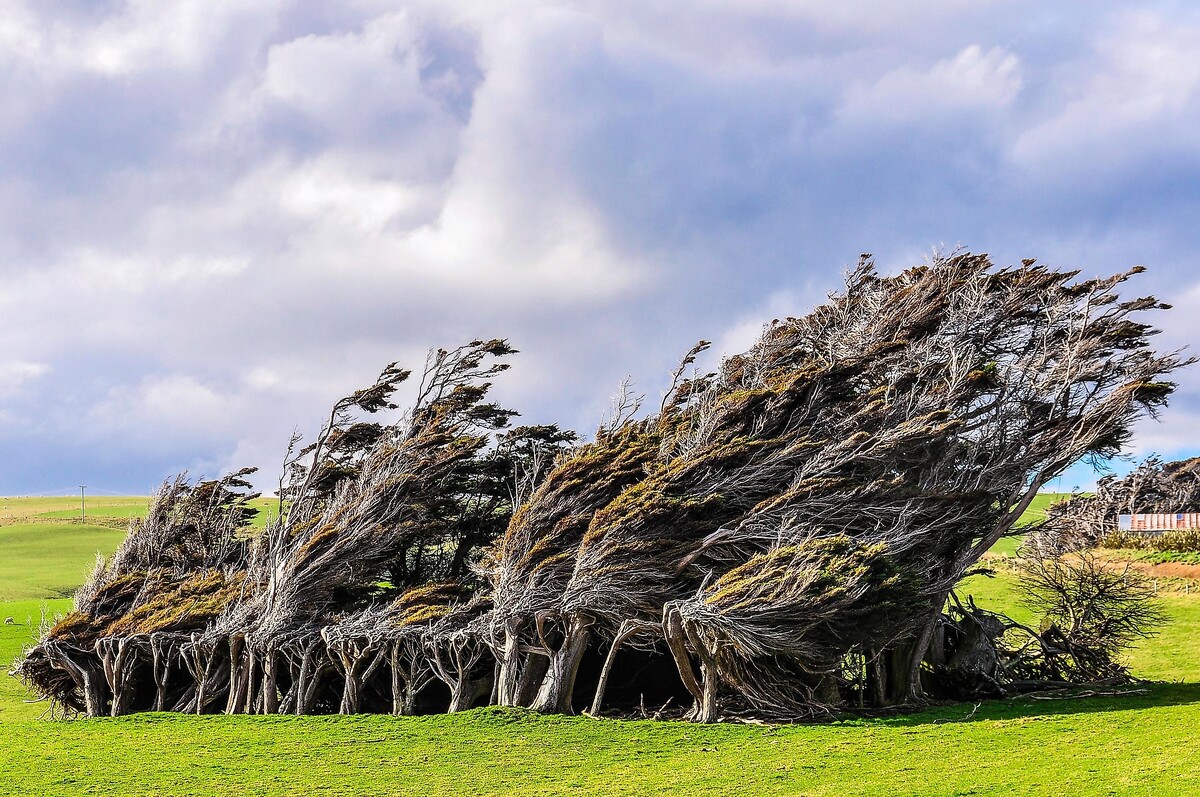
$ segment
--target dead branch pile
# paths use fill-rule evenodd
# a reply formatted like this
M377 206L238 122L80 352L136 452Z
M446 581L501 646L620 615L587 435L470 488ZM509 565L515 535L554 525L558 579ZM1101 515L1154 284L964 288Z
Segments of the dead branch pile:
M373 386L339 401L313 445L290 452L280 486L281 516L256 536L239 529L246 509L228 484L168 487L147 523L80 594L76 612L53 627L17 669L26 681L70 711L98 714L150 709L274 713L455 711L488 702L570 713L586 700L593 712L673 704L693 718L813 716L846 705L881 706L937 695L1002 692L1025 680L1112 678L1115 651L1146 616L1130 613L1121 625L1069 624L1059 608L1044 607L1062 641L1039 635L1039 664L1001 640L1012 627L957 602L951 590L1012 526L1044 484L1077 460L1119 454L1137 418L1162 406L1175 387L1165 377L1188 361L1152 351L1138 313L1165 307L1152 298L1120 301L1116 289L1139 270L1087 281L1034 264L996 269L984 255L958 254L886 277L865 256L840 292L805 317L772 322L755 345L707 374L694 370L703 342L686 355L658 412L639 418L639 402L623 394L609 422L585 445L553 426L505 429L515 413L486 401L489 383L513 349L498 340L432 354L413 406L394 423L367 423L359 416L396 409L390 399L409 372L390 365ZM220 496L191 532L176 493Z

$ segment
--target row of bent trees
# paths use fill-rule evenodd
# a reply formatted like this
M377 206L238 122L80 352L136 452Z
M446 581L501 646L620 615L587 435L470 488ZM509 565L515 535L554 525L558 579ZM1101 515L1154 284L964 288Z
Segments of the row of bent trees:
M553 426L511 427L515 413L488 401L489 384L513 350L502 340L431 353L413 405L400 414L391 399L409 372L390 365L375 384L340 400L314 443L290 451L281 482L280 514L263 531L250 531L246 471L217 482L169 482L111 560L99 563L71 613L47 630L15 672L67 714L102 715L154 710L206 713L430 713L494 704L562 713L645 711L706 721L730 717L799 718L846 706L879 707L1035 681L1049 671L1008 655L994 617L961 602L952 589L1011 527L1042 486L1075 461L1118 453L1137 418L1162 406L1175 386L1165 378L1185 361L1150 349L1143 312L1165 308L1154 298L1119 299L1117 288L1139 270L1088 281L1032 263L998 269L984 255L954 254L892 276L881 276L866 256L847 276L845 288L806 316L771 322L748 352L726 357L712 374L696 370L705 342L688 353L656 413L625 397L589 443Z

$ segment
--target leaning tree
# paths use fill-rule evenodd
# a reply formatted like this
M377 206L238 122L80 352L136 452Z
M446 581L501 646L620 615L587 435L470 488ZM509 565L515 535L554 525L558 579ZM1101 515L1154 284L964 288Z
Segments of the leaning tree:
M280 479L278 513L263 531L248 529L246 471L219 482L170 482L111 562L102 563L76 600L76 611L54 625L16 668L26 681L68 711L117 714L146 709L238 713L395 712L458 711L487 701L567 714L589 699L593 714L674 681L691 718L815 716L848 703L876 706L923 700L927 694L984 694L1032 677L1078 679L1113 671L1113 644L1130 639L1145 612L1139 594L1093 579L1111 608L1100 622L1050 622L1058 630L1012 652L997 637L1016 626L959 600L953 589L1014 523L1043 486L1077 460L1117 455L1137 419L1162 407L1174 389L1168 375L1189 361L1152 350L1144 313L1166 307L1151 297L1121 300L1117 290L1141 269L1090 280L1033 263L999 269L984 255L957 253L895 275L880 275L867 256L847 275L845 288L804 316L771 322L754 345L706 374L695 368L708 343L688 351L655 413L624 395L607 424L586 444L554 426L507 427L515 413L488 401L490 382L514 350L498 339L432 352L412 406L397 416L393 397L410 372L390 364L375 383L338 401L312 445L292 444ZM1038 576L1049 585L1076 572L1048 561ZM1174 470L1169 496L1194 469Z
M412 406L390 423L367 423L362 417L399 409L390 399L410 373L390 364L375 383L338 401L313 445L290 452L281 483L279 513L260 533L247 528L246 472L193 486L181 479L167 485L109 563L103 561L76 599L76 611L54 625L17 668L19 674L66 709L93 714L155 708L203 713L353 711L360 703L361 686L387 662L397 691L391 705L410 711L428 665L426 632L458 603L468 603L479 582L474 570L482 548L507 525L515 494L535 486L555 452L570 438L555 427L521 427L496 435L515 413L486 401L490 378L508 367L498 360L514 352L505 342L492 340L432 353ZM420 662L408 661L415 644Z
M1047 511L1047 521L1030 538L1029 547L1045 553L1057 553L1083 550L1094 547L1106 538L1119 533L1118 518L1119 514L1200 512L1200 458L1169 462L1153 454L1141 462L1123 478L1109 473L1098 480L1095 490L1089 494L1077 494L1050 506Z
M573 557L573 571L554 613L559 635L535 707L547 711L571 711L576 676L590 637L598 631L616 646L633 627L666 638L701 719L715 717L719 687L760 712L772 705L790 712L818 703L823 685L854 654L865 654L887 701L921 699L921 673L951 589L1012 525L1047 481L1081 458L1116 454L1140 415L1160 408L1174 387L1163 377L1183 363L1177 355L1157 355L1146 344L1153 332L1136 314L1164 307L1151 297L1121 302L1115 289L1139 270L1087 281L1028 262L999 270L984 256L960 254L890 277L880 276L867 259L849 276L846 290L802 318L773 323L750 352L727 359L718 373L695 380L684 399L665 409L654 425L663 442L645 477L594 513ZM524 512L538 511L537 495Z

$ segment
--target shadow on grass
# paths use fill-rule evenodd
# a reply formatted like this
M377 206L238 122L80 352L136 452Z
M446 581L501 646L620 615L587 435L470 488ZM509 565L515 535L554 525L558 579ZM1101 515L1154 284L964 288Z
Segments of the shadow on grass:
M1084 693L1070 696L1049 694L1027 695L1001 700L985 700L976 707L971 703L960 703L904 714L870 720L894 726L918 726L934 724L1007 720L1024 718L1140 710L1173 706L1200 704L1200 683L1174 683L1152 682L1127 687L1105 688L1090 691L1105 692L1101 695L1087 695L1088 690L1075 690Z

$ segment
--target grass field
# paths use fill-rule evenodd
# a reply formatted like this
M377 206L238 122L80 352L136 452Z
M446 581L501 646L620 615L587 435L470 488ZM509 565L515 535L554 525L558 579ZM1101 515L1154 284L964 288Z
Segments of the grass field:
M511 710L481 709L459 715L399 719L388 717L194 717L147 714L113 720L45 721L14 679L0 677L0 794L243 795L690 794L841 795L1200 795L1200 758L1194 750L1200 731L1200 595L1173 592L1163 596L1172 624L1131 654L1131 664L1141 676L1173 682L1151 685L1144 693L1116 698L992 701L979 706L951 705L908 715L786 727L714 726L538 716ZM105 537L83 525L47 522L0 526L0 613L18 624L0 626L0 663L11 661L34 632L43 612L66 611L70 600L45 597L70 586L70 573L83 574L96 551L115 547L120 533ZM980 604L1020 614L1011 571L1001 568L997 578L975 577L963 586Z
M86 519L78 496L66 497L0 497L0 526L16 524L48 523L55 524L65 521L88 521L122 529L130 518L145 518L148 511L149 498L145 497L126 497L88 496L86 500ZM263 497L252 500L251 505L259 512L251 524L260 526L277 513L277 501L273 498Z
M43 522L82 518L81 503L79 496L66 497L0 497L0 524ZM144 517L147 511L148 499L144 497L122 497L88 496L86 500L87 516L95 518L126 520L131 517Z

